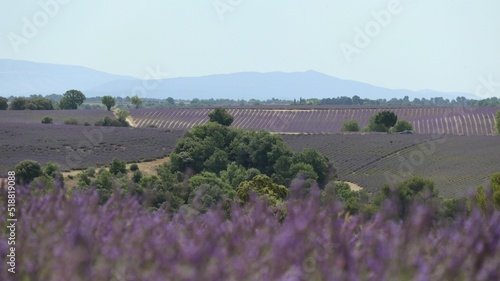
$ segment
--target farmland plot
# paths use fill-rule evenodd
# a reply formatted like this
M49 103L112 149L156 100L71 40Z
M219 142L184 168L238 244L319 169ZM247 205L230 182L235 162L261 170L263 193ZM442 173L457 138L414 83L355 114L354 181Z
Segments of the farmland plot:
M297 151L310 147L316 148L324 155L333 161L340 179L353 182L361 186L370 192L378 191L385 183L389 184L407 179L412 176L419 176L433 180L440 193L444 197L457 197L466 195L468 191L487 181L490 175L500 171L500 140L495 137L439 135L410 135L388 134L374 134L292 135L283 135L285 142Z
M274 108L229 108L228 112L234 117L233 127L247 129L265 130L275 132L335 133L340 132L344 122L348 120L358 120L360 127L367 126L370 116L376 113L385 110L395 111L399 118L411 122L416 133L421 134L442 133L460 135L493 135L495 123L494 115L498 107L478 107L474 108L456 107L398 107L392 108L374 107L335 107L333 108L300 109ZM178 129L187 130L195 126L208 122L208 113L212 110L207 108L199 109L139 109L131 110L131 114L138 127L154 126L159 128Z
M43 117L47 116L52 118L54 124L63 124L65 120L72 117L77 119L80 124L87 122L92 125L99 120L107 116L111 118L115 118L111 111L101 110L95 110L4 110L0 111L0 126L4 123L20 123L25 124L29 123L40 124Z
M61 125L25 124L21 126L17 123L0 123L0 174L3 175L21 161L29 159L44 163L50 161L58 163L64 169L82 169L92 166L109 164L115 158L131 162L151 160L167 156L175 146L177 139L183 135L184 131L168 130L108 127L92 127Z

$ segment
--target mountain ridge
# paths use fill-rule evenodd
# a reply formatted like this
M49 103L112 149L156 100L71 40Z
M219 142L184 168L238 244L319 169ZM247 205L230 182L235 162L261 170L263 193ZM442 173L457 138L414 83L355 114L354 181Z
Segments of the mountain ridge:
M412 98L424 98L439 97L454 99L459 96L464 96L468 98L478 98L469 93L452 93L427 90L414 91L405 89L392 89L376 86L366 83L338 78L313 70L309 70L302 72L243 72L224 74L216 74L194 77L183 77L152 80L143 80L128 76L115 75L81 66L77 66L43 63L5 59L0 59L0 96L43 94L61 94L70 89L79 89L89 97L108 95L123 97L137 95L143 98L161 98L172 97L178 99L191 99L195 98L206 99L212 98L245 99L257 99L264 100L273 98L284 99L315 98L328 98L340 96L352 96L357 95L362 98L381 99L402 98L406 96Z

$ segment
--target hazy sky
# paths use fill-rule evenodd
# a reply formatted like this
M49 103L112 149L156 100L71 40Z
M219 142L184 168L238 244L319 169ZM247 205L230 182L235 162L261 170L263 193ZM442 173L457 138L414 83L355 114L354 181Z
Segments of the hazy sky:
M171 77L192 76L249 71L265 72L278 71L288 72L314 70L337 77L365 82L379 86L416 90L427 89L473 93L479 87L484 95L500 96L500 0L439 0L403 0L357 1L335 0L146 0L140 1L118 0L56 0L22 1L0 0L0 58L4 58L63 64L80 65L111 73L145 78L150 68L157 68Z

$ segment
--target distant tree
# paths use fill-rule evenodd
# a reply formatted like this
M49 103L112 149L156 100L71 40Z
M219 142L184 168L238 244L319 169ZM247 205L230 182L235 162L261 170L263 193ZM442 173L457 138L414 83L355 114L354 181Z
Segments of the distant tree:
M4 110L8 109L8 99L4 98L5 97L0 97L0 110Z
M377 115L372 115L369 120L368 125L364 128L363 129L364 131L373 132L386 132L386 127L382 124L377 124L375 121L375 116Z
M52 178L55 178L57 174L59 167L58 165L52 162L48 162L44 165L43 169L43 173L48 176Z
M137 109L140 105L142 105L143 102L142 99L141 99L136 95L134 96L130 99L131 103L135 105Z
M35 97L37 98L33 98L27 99L26 104L26 109L35 110L53 110L54 108L51 100L47 98L39 97Z
M11 101L10 108L12 110L24 110L26 109L27 99L23 97L16 97Z
M101 100L102 103L106 106L108 111L112 108L111 107L115 105L115 99L111 96L103 96Z
M359 105L363 104L363 101L359 96L355 95L352 98L352 103L355 105Z
M348 120L343 123L342 131L347 132L357 132L360 130L359 125L357 120Z
M496 126L497 134L500 135L500 111L499 109L496 113Z
M86 98L84 94L80 91L76 90L68 90L63 96L59 103L59 108L62 109L76 109L84 102Z
M411 123L405 120L398 120L392 129L393 132L401 132L409 130L413 130L413 127Z
M293 158L295 163L303 163L311 165L318 177L318 182L322 185L326 183L328 179L329 169L329 163L328 159L319 153L316 149L311 148L307 148L296 154Z
M172 97L168 97L166 100L167 103L171 105L175 105L175 102L173 98Z
M15 167L15 171L16 177L21 183L26 184L30 183L34 179L37 177L41 176L43 174L41 165L37 162L33 160L24 160L16 165Z
M125 174L126 172L126 162L115 158L116 159L113 159L110 165L109 171L114 175L116 175L119 173Z
M232 123L234 119L225 109L218 107L219 108L215 108L209 115L208 114L210 122L213 122L218 123L225 126L230 126Z
M42 118L41 123L44 124L51 124L53 123L53 119L50 117L46 116Z
M386 127L386 131L389 132L389 129L395 125L397 121L397 116L394 112L388 111L382 111L384 112L379 112L379 113L375 115L375 120L374 120L376 124L385 126Z

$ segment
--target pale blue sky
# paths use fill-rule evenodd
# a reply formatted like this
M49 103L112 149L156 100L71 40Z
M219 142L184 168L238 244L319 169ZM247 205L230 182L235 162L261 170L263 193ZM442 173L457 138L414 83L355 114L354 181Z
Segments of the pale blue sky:
M56 0L20 1L0 0L0 58L4 58L63 64L80 65L111 73L144 78L152 67L169 73L169 77L193 76L250 71L264 72L277 71L287 72L313 70L341 78L354 80L391 88L404 88L414 90L428 89L473 93L482 80L491 80L489 94L500 97L500 0L477 0L473 1L455 0L431 1L392 0L362 1L328 0L148 0L140 1L118 0ZM371 32L370 42L355 42L356 28ZM383 17L376 24L373 13L383 11L392 15L390 21ZM345 55L340 46L351 46L358 49L350 57ZM38 29L33 32L23 18L27 20ZM45 12L40 3L52 3ZM216 10L214 4L220 8L229 10Z

